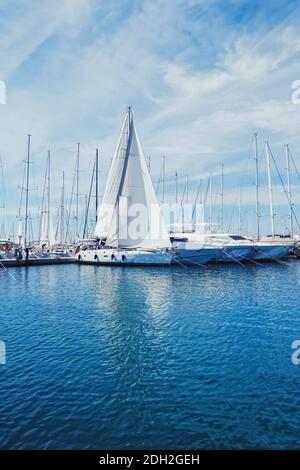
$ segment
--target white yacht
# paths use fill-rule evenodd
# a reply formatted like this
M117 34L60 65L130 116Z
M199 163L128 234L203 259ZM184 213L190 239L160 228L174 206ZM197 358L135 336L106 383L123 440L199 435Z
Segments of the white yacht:
M287 256L295 245L296 241L289 238L286 239L282 238L262 237L261 239L253 242L253 247L250 258L253 260L262 261L270 261L279 260Z
M214 247L220 248L214 260L214 261L219 262L239 262L251 259L251 255L253 244L251 241L240 235L235 234L217 233L207 233L205 236L206 243Z
M212 246L204 242L203 236L198 236L194 233L173 233L170 238L174 252L174 262L179 264L196 265L204 265L217 258L220 248Z
M265 237L258 240L251 239L238 234L214 233L206 233L205 235L201 232L184 232L171 235L172 246L174 247L174 259L185 264L205 264L211 262L231 262L254 261L274 261L279 260L287 256L292 248L294 247L296 242L291 239L285 239L279 238L273 239L269 237Z
M225 241L221 252L217 257L216 261L262 261L274 261L279 260L287 256L295 244L295 242L290 239L277 238L263 237L258 240L254 240L237 234L222 234L220 239L220 234L209 235L209 238L214 242Z
M103 198L99 209L95 235L100 241L96 249L83 246L77 254L77 259L83 263L103 265L169 265L172 261L171 243L153 186L144 155L134 123L130 107L124 119L121 132L111 166Z

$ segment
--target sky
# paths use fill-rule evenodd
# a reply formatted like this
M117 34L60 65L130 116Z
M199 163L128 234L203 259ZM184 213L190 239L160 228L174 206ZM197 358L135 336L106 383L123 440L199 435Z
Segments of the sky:
M219 0L24 0L1 1L0 8L0 79L6 83L6 104L0 104L0 148L4 178L0 188L0 205L4 199L3 215L12 223L18 210L28 132L32 135L32 155L30 197L32 213L37 212L40 203L47 152L50 147L52 162L52 198L54 211L59 203L62 170L66 172L66 193L70 194L74 168L77 142L81 143L80 198L82 209L88 189L96 147L100 150L100 193L103 189L126 107L131 104L145 155L151 157L151 173L155 188L158 184L163 155L166 163L165 199L174 200L176 170L181 192L188 175L190 200L195 197L200 178L205 188L208 176L212 175L214 211L213 218L218 222L220 199L220 167L224 164L224 213L228 228L237 228L239 190L240 186L243 232L255 232L255 189L254 184L253 133L258 131L262 224L264 232L270 231L264 142L268 140L282 176L286 182L284 146L288 142L296 164L300 169L300 105L292 101L292 83L300 78L300 10L298 1ZM277 230L286 229L288 206L278 175L272 167ZM296 172L292 171L292 187L296 213L300 199L299 182Z

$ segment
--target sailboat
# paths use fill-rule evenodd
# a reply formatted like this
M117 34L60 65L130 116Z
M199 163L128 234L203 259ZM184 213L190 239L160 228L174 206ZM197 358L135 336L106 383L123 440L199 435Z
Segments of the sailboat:
M110 169L103 198L99 208L95 232L95 236L99 241L97 249L82 248L77 255L78 260L82 262L103 265L169 265L172 261L172 254L170 238L164 221L154 189L136 128L133 119L131 108L128 109L123 122L122 128Z
M256 175L256 204L257 226L257 238L254 242L253 249L250 256L251 260L262 261L270 261L282 259L288 255L296 243L290 238L284 239L275 235L275 214L273 206L273 192L270 160L271 152L268 142L265 143L265 148L267 165L268 179L269 202L271 226L272 236L260 237L260 223L258 185L258 164L257 141L257 134L254 134L255 153ZM290 195L289 165L288 154L286 154L287 162L289 193L288 202L289 202L291 218L293 214ZM285 152L289 152L287 148Z
M47 248L48 253L50 253L51 249L55 242L55 234L50 205L50 194L51 170L51 166L50 149L47 156L46 168L44 182L41 212L40 224L39 243L43 251Z

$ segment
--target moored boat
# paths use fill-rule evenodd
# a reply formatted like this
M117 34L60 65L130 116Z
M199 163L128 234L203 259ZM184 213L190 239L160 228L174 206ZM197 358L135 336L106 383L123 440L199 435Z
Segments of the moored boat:
M219 249L214 260L216 262L240 262L244 260L248 260L250 256L252 249L253 245L251 241L240 235L234 234L218 233L213 234L206 234L205 241L212 246L220 248Z
M269 237L265 237L253 242L253 246L250 258L257 261L274 261L279 260L289 255L290 251L292 250L296 243L293 239L275 239Z
M215 259L220 249L209 245L199 238L199 239L193 237L193 234L184 233L180 235L178 234L173 234L170 238L174 252L174 262L180 264L180 263L190 265L204 265Z
M133 119L130 107L124 119L121 132L106 184L104 195L99 209L95 235L99 241L97 248L82 247L76 255L79 262L101 265L141 266L150 265L169 265L172 261L171 243L153 186L149 172Z

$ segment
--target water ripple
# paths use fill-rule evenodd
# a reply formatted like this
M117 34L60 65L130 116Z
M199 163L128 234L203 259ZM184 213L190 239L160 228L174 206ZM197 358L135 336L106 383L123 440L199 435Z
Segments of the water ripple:
M242 266L213 266L207 270L174 268L158 269L119 269L88 266L54 266L11 270L17 281L2 272L0 279L1 308L0 315L0 339L5 340L7 348L7 366L0 366L0 447L5 449L56 448L82 449L107 448L299 448L300 442L297 432L300 422L299 369L291 364L291 342L300 337L300 301L294 292L300 281L300 263L292 262L286 265Z

